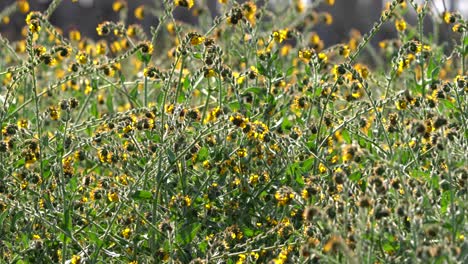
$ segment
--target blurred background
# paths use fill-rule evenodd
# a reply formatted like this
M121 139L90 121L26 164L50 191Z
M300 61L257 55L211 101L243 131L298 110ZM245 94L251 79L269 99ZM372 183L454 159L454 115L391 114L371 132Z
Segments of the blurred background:
M330 26L320 25L315 29L324 40L326 46L334 44L348 38L351 29L356 29L363 33L368 31L376 20L377 21L386 2L391 0L336 0L335 5L331 7L325 4L319 6L317 11L328 11L333 15L334 23ZM51 22L63 29L65 33L73 29L79 29L84 36L97 39L95 27L104 20L114 21L118 20L118 16L112 9L113 0L79 0L78 4L68 0L64 0L51 17ZM441 15L444 10L451 11L458 10L466 19L468 12L468 0L431 0L430 7L437 15ZM11 40L21 38L20 32L25 23L25 15L17 12L10 18L9 24L0 24L0 34ZM140 5L152 5L157 1L151 0L128 0L129 13L128 18L128 24L139 23L133 15L135 8ZM213 16L219 13L218 0L195 0L199 5L203 5ZM377 37L373 40L374 44L381 39L395 36L396 32L392 23L387 23ZM30 0L31 10L45 10L52 0ZM157 25L158 21L155 16L146 16L141 23L148 32L151 25ZM176 18L187 21L195 21L186 10L179 8L176 11ZM440 30L440 40L443 41L447 39L450 33L449 26L443 24ZM0 11L13 3L17 0L0 0ZM416 24L415 12L409 12L407 19L409 23ZM425 27L428 31L432 31L432 20L427 18ZM302 0L306 5L310 4L315 0ZM283 3L287 0L269 0L273 2ZM424 0L416 0L421 4ZM262 1L255 1L260 5Z

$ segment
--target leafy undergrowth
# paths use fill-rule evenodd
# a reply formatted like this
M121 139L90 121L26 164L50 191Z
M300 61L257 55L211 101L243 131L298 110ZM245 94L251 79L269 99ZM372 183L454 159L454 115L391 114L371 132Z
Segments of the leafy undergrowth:
M412 1L395 0L387 5L373 28L363 35L353 30L341 44L326 47L315 29L333 24L333 16L315 9L320 5L335 5L331 0L304 5L299 1L259 4L219 0L219 16L212 18L202 4L192 0L154 1L155 5L128 10L125 0L116 0L112 7L119 16L118 22L103 21L96 29L100 37L96 42L73 30L66 36L47 19L62 1L54 0L45 12L30 12L28 1L19 0L0 12L2 23L8 23L10 14L23 13L26 21L22 40L11 42L0 35L1 126L0 157L0 254L5 263L310 263L463 263L467 259L466 222L468 169L467 164L467 94L466 57L468 50L467 24L460 14L433 10L429 0L420 5ZM147 35L141 26L125 24L129 14L139 19L151 16L161 21ZM436 34L423 34L424 19L430 20L441 30L450 31L450 39L438 42ZM369 44L385 24L393 24L397 38L382 40L376 48ZM186 9L198 19L195 26L174 19L173 9ZM404 19L413 12L417 24L411 25Z

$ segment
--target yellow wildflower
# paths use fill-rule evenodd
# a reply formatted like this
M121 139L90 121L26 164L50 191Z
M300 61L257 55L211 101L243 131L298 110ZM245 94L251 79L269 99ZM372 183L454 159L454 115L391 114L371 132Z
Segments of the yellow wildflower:
M174 2L176 6L180 6L185 7L189 9L193 7L194 3L194 0L174 0Z
M137 7L134 11L134 16L139 20L143 20L145 16L144 7L145 6L141 5Z
M30 6L27 0L19 0L18 2L17 0L17 5L18 9L21 13L25 14L30 11Z
M406 22L404 19L399 19L395 20L395 26L397 30L397 31L401 32L406 30L407 27Z
M112 6L113 11L118 12L125 8L126 8L127 4L124 0L118 0L114 1L114 2Z

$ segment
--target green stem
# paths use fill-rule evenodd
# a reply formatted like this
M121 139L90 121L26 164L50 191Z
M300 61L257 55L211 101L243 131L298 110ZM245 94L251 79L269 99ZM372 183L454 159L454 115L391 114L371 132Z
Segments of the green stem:
M465 39L467 38L467 34L465 30L462 35L461 42L462 47L461 52L461 59L462 75L466 74L465 67L466 67L466 63L465 59L466 55L467 51L466 53Z
M176 85L176 91L174 100L174 104L176 104L178 102L178 98L181 88L181 82L183 74L184 65L185 61L185 57L182 57L181 66L179 73L179 76L178 81Z
M40 117L39 108L39 98L37 92L37 85L34 68L30 71L33 82L33 90L35 106L36 124L37 129L38 133L39 147L39 157L40 169L40 173L41 179L43 176L43 171L44 171L42 159L42 145L41 147L42 139L42 129Z
M63 218L64 234L62 250L62 263L64 264L67 257L66 251L67 249L67 237L71 235L71 230L68 229L69 225L68 226L69 221L71 222L70 216L70 212L68 210L68 206L66 196L65 184L66 185L64 172L63 165L63 156L65 152L65 146L66 136L70 115L69 111L67 109L66 114L66 118L62 138L62 145L60 150L57 143L57 161L59 165L60 171L60 188L62 197L63 209ZM42 166L42 161L41 164Z
M422 53L418 55L420 56L419 60L419 65L421 69L421 79L422 97L424 100L426 94L425 75L424 70L425 72L424 64L423 55ZM418 27L421 49L424 48L421 46L425 45L423 43L423 20L424 16L420 15L418 15Z
M211 94L212 91L211 86L209 79L209 78L207 79L208 85L208 92L204 107L202 116L201 121L202 122L204 122L206 115L207 109L208 107Z
M318 82L318 71L317 66L315 62L317 61L316 55L314 53L313 57L313 61L310 62L312 63L308 63L313 67L314 78L313 79L313 91L312 95L315 96L316 90L319 87ZM306 126L307 127L309 127L311 117L312 113L312 107L313 106L309 105L309 109L307 117ZM310 102L309 103L310 105Z
M81 119L82 114L83 114L86 107L89 102L91 97L93 93L93 91L91 91L86 98L85 101L82 106L78 115L76 119L76 123L77 122Z
M217 78L216 76L217 88L219 92L219 100L218 98L219 102L217 103L219 103L219 107L221 110L223 106L222 93L222 85L221 80L218 76Z
M144 76L144 106L147 107L148 105L148 81L147 76ZM147 66L147 62L145 62L145 69Z
M182 57L178 56L171 70L171 72L168 79L167 78L166 83L163 89L163 101L161 106L161 142L164 143L164 133L165 125L164 127L165 111L165 106L167 98L167 95L172 78L174 75L175 70L180 58Z
M9 43L8 39L4 38L0 33L0 44L1 44L6 47L9 52L14 56L17 61L21 60L20 58L13 48Z
M369 33L369 35L363 37L363 40L359 45L356 50L353 54L349 56L348 61L351 64L358 56L362 51L367 44L380 30L384 23L388 21L390 19L391 15L396 8L398 4L396 0L393 0L388 11L390 13L385 17L381 17L381 18L372 28Z
M47 20L51 15L57 8L58 6L62 1L63 0L54 0L49 6L47 10L45 11L44 15Z

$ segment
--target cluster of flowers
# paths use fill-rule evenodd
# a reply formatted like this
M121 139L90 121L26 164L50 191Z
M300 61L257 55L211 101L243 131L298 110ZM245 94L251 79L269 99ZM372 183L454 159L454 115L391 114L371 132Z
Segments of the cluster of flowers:
M92 40L73 29L66 35L47 19L62 1L53 0L46 12L30 11L28 0L18 0L0 13L1 22L8 25L10 16L18 11L26 17L22 40L11 43L0 35L0 51L5 57L0 62L1 101L0 108L0 253L5 261L91 263L100 262L153 263L251 263L430 262L461 262L463 257L468 169L466 165L467 126L466 95L468 88L466 57L468 53L467 23L459 13L431 14L428 2L417 4L413 1L394 0L385 7L379 20L367 35L353 29L342 43L328 47L314 28L328 26L334 22L330 13L314 11L319 4L334 6L335 0L318 1L309 6L298 0L270 5L247 1L219 0L219 15L212 19L207 9L195 0L164 0L155 7L142 5L131 11L126 0L115 0L111 8L119 15L118 21L104 21L95 26L99 40ZM451 33L453 40L448 47L430 40L421 27L428 16ZM380 41L377 51L369 43L386 22L394 22L396 37ZM129 11L139 20L157 16L160 23L147 34L140 24L126 24ZM175 20L173 11L184 8L199 21L196 26ZM410 8L417 12L418 26L409 25L404 18ZM360 55L370 49L368 60Z

